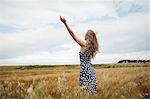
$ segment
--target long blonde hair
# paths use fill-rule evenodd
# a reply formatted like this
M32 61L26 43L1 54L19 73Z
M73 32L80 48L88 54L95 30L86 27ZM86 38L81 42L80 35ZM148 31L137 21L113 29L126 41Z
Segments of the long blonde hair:
M92 58L94 58L99 51L99 44L97 39L96 34L93 30L88 30L85 36L86 44L86 51L88 55Z

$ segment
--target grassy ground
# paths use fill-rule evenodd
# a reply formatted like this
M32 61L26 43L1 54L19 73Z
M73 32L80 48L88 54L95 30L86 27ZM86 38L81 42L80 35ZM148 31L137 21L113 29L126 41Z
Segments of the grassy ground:
M16 66L0 67L0 99L128 99L143 98L147 99L150 98L150 64L95 64L94 67L96 71L97 87L97 94L93 96L89 95L85 95L84 93L80 92L79 81L79 65L58 65L55 67L52 65L45 65L42 67L41 65L23 66Z

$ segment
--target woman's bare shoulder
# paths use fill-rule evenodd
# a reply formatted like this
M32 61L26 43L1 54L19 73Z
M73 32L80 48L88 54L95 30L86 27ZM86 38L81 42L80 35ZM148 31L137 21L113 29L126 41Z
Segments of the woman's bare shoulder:
M85 46L81 46L80 48L80 52L84 52L86 49L86 47Z

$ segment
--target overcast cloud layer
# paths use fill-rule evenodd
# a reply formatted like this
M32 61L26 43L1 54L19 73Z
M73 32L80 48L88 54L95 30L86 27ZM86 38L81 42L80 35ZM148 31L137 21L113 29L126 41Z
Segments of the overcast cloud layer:
M85 34L88 29L93 29L97 34L98 40L100 45L100 49L101 53L97 54L96 58L91 63L115 63L122 59L150 59L150 9L150 0L86 0L0 0L0 61L0 65L8 65L31 64L79 64L79 52L80 48L67 32L67 31L59 19L59 15L65 16L68 22L73 30L80 38L84 39Z

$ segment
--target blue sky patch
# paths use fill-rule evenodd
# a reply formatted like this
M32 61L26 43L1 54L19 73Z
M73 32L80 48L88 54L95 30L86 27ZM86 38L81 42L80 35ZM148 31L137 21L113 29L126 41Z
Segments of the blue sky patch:
M129 15L127 14L136 13L142 13L147 10L146 9L144 6L144 5L137 4L133 3L128 3L130 4L126 4L125 6L119 6L116 10L117 13L119 17L123 17Z
M17 32L19 30L17 28L10 26L0 26L0 32L3 33L11 33L9 32L13 33L11 32Z

